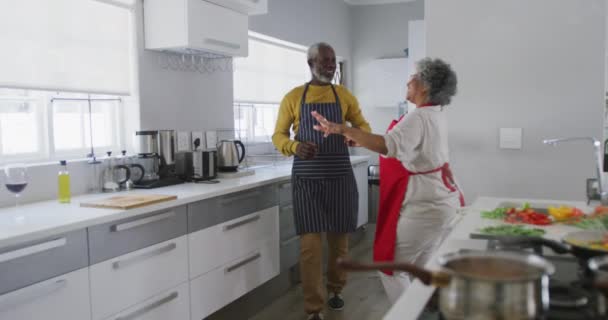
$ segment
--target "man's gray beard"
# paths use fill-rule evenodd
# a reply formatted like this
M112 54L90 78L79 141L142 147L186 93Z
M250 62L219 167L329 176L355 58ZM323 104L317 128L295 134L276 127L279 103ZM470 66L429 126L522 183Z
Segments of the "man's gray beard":
M331 83L333 79L333 75L331 78L321 75L318 71L313 68L311 71L312 71L312 73L317 79L318 80L323 83Z

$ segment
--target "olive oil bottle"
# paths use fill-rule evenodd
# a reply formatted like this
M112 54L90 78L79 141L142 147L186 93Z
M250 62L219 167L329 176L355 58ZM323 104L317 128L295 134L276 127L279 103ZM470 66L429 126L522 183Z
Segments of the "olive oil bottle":
M71 199L70 184L70 178L69 173L67 169L67 163L65 160L61 160L60 163L61 168L58 174L58 199L60 203L70 203Z

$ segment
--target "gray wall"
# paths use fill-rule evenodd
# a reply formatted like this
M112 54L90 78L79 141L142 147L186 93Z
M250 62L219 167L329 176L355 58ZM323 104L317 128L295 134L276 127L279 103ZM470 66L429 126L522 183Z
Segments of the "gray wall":
M425 9L428 55L443 58L452 64L459 77L459 93L449 109L451 163L469 201L480 195L490 196L565 199L584 199L585 179L594 176L593 167L592 148L589 143L575 143L551 148L540 143L543 138L581 136L602 137L604 110L604 41L605 37L604 0L538 0L534 1L522 0L499 1L495 0L427 0ZM499 150L498 145L498 132L500 127L523 127L523 150Z
M420 20L424 18L424 0L417 0L416 2L373 6L351 6L352 15L351 26L353 42L353 64L354 81L353 90L356 96L362 90L362 86L366 85L366 79L365 66L376 59L391 57L404 57L404 49L408 47L408 23L412 20ZM373 132L383 133L392 120L396 117L396 108L376 108L365 104L365 101L361 101L364 115L371 124ZM353 150L358 154L373 154L357 148ZM377 163L377 157L373 156L372 162Z

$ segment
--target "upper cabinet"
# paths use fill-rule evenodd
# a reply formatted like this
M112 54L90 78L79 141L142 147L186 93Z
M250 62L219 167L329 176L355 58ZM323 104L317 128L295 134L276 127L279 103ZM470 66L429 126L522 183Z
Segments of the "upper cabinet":
M216 3L248 3L256 0L216 0L212 2L200 0L145 0L144 7L145 44L146 49L171 51L185 53L201 53L206 52L226 56L248 56L248 15L229 8L225 5L221 6ZM267 2L262 0L258 2Z
M255 15L266 14L268 11L268 0L209 0L207 1L212 2L224 7L229 8L242 13L250 15Z

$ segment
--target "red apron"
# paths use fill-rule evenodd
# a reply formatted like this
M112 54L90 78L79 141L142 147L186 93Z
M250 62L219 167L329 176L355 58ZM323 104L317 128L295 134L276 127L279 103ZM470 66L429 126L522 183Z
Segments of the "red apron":
M426 174L438 172L442 171L442 178L446 186L453 192L458 191L448 182L446 171L448 167L448 163L436 169L425 172L410 172L404 167L400 161L394 158L388 158L379 156L380 175L379 206L374 244L374 251L373 255L374 262L390 262L394 261L395 253L397 224L400 215L400 211L407 191L408 182L411 175ZM390 131L403 117L398 120L393 120L390 125L387 131ZM464 207L464 197L460 192L460 204ZM392 271L384 270L384 274L393 275Z

